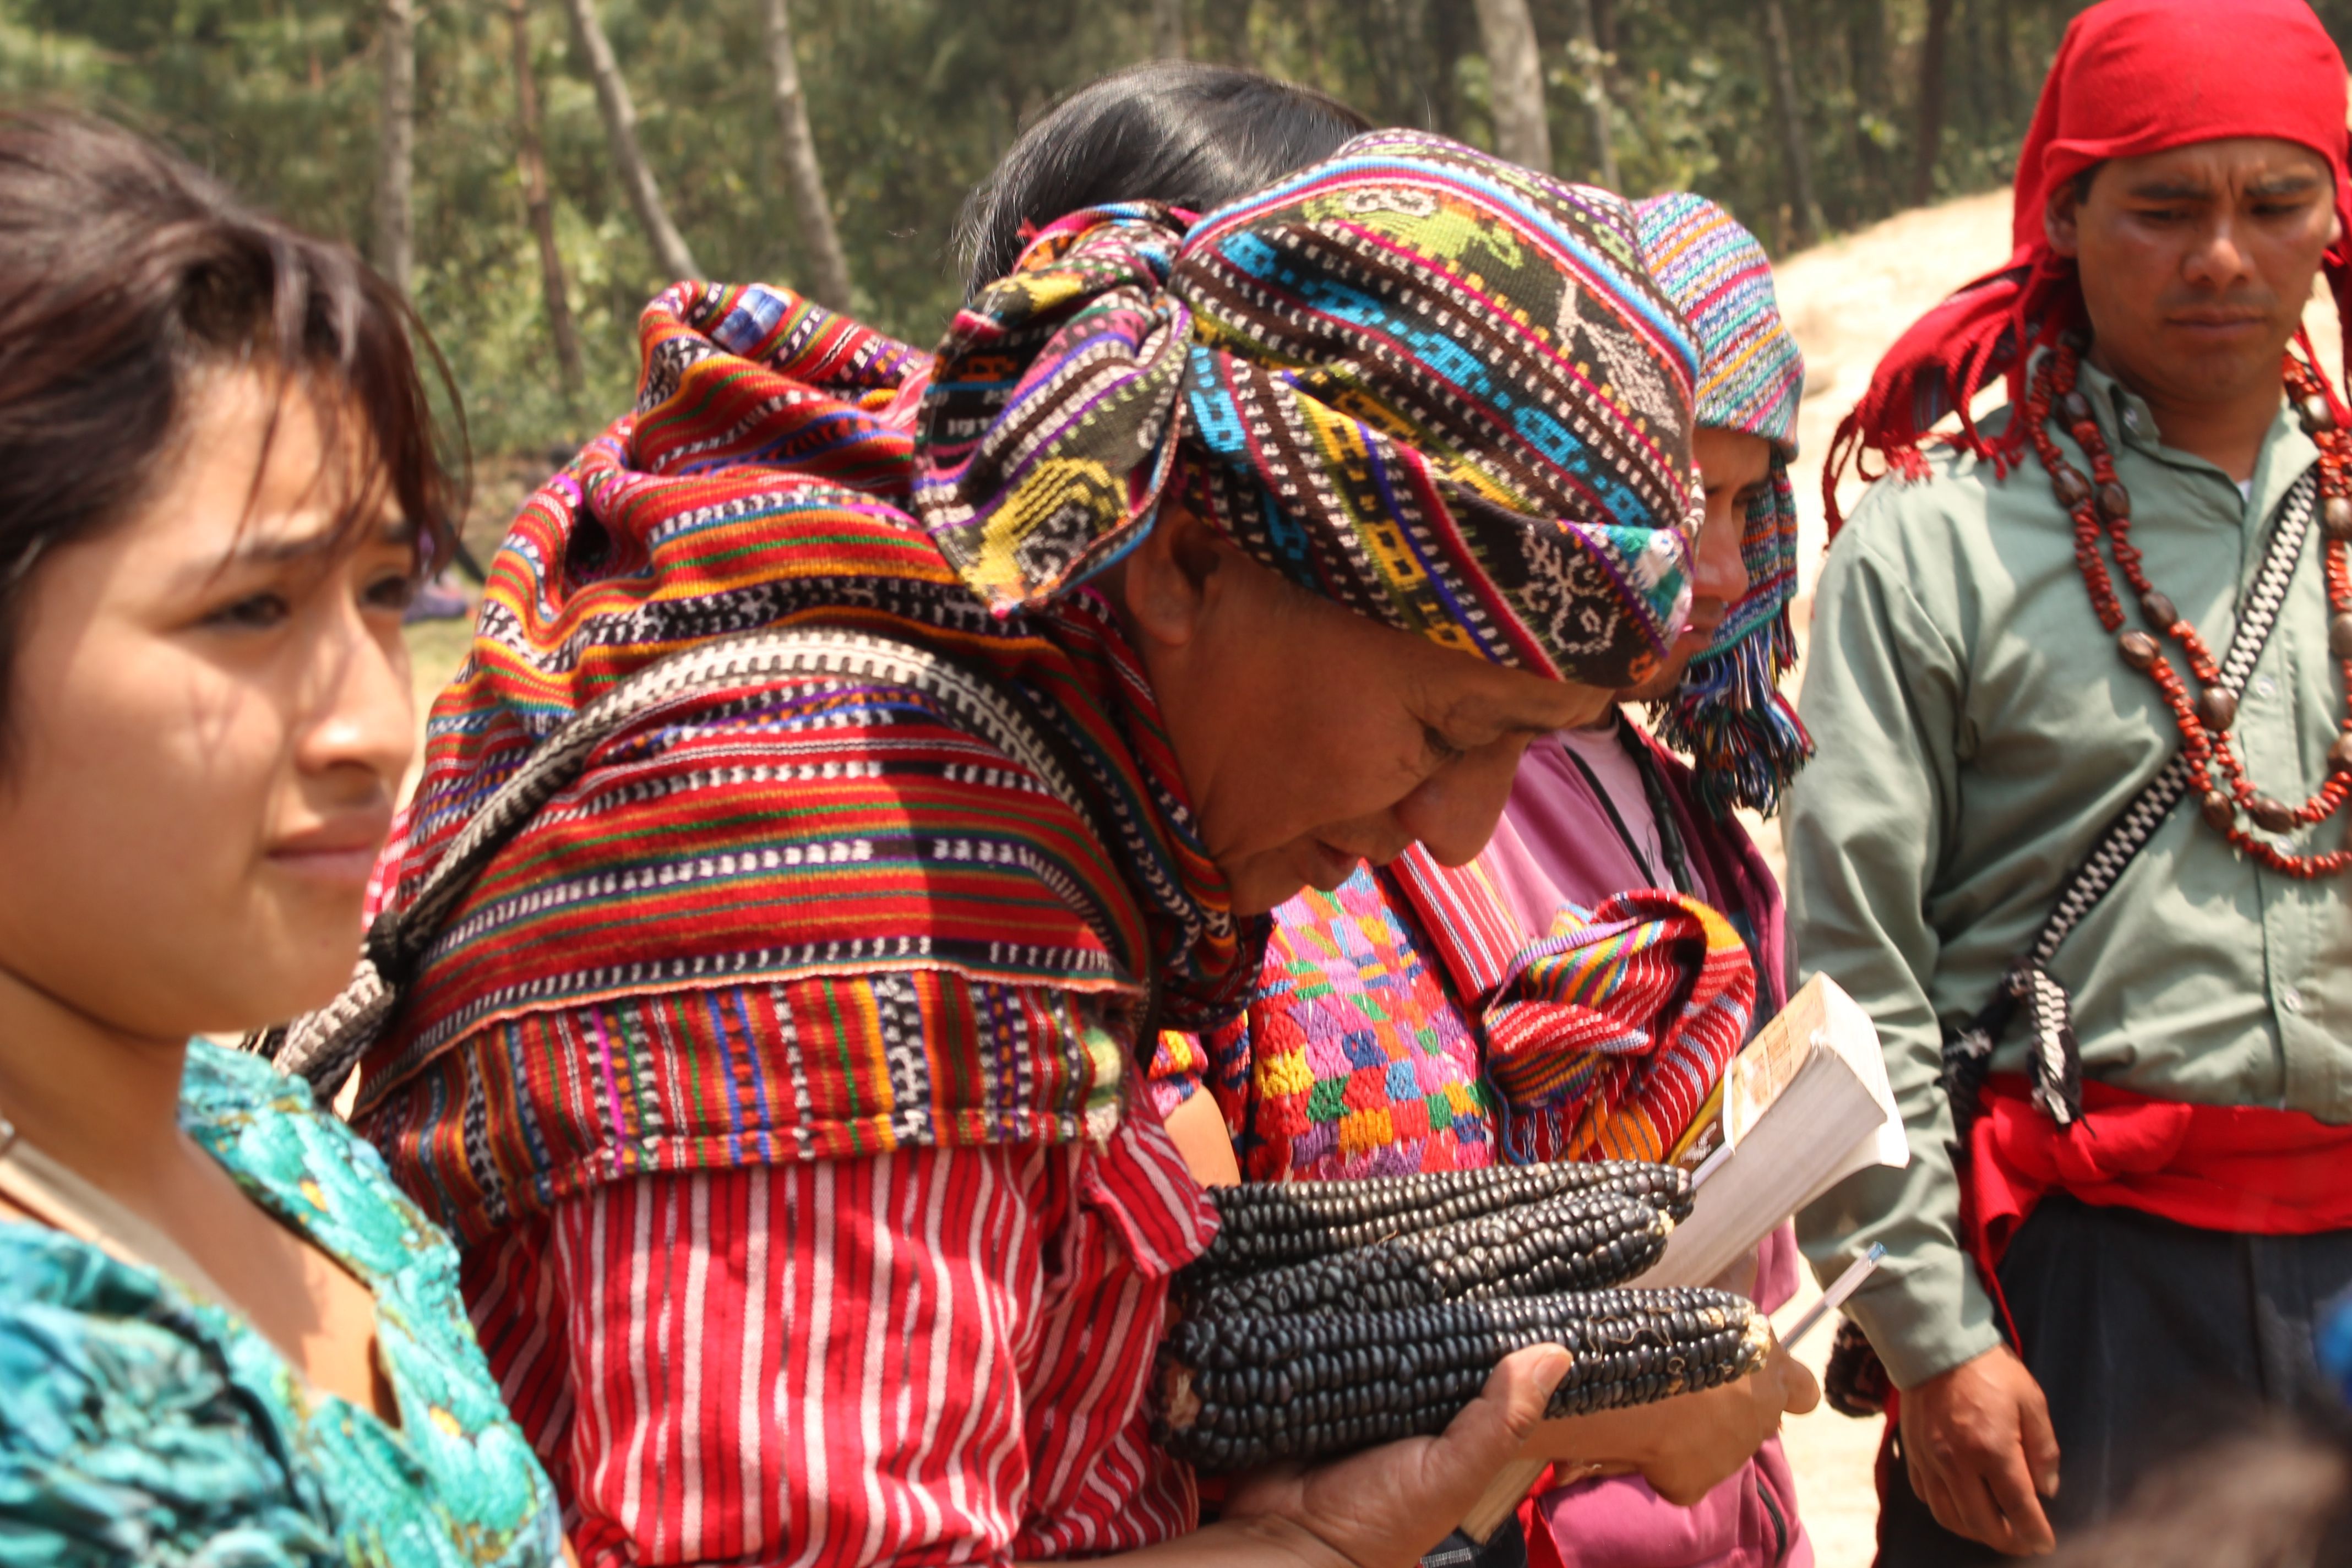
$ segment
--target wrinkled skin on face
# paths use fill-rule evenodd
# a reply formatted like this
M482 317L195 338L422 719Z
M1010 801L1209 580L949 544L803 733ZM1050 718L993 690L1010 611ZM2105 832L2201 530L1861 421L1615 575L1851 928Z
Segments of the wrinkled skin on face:
M2095 169L2085 195L2068 181L2050 204L2044 224L2054 251L2075 259L2095 339L2091 358L2147 400L2168 443L2206 455L2243 479L2279 402L2280 354L2298 325L2324 253L2337 235L2332 175L2319 153L2284 140L2247 138L2200 142L2146 157L2113 160Z
M414 744L412 698L400 623L415 565L412 534L390 509L349 529L337 522L362 479L357 458L326 449L310 400L245 371L208 376L146 502L116 526L45 555L27 582L9 692L9 741L0 788L0 1016L15 1000L63 1010L108 1033L178 1043L194 1032L243 1032L327 1002L347 980L356 954L363 891Z
M1770 483L1771 446L1765 438L1741 431L1701 426L1694 432L1694 452L1704 491L1705 519L1696 545L1690 623L1671 647L1665 662L1656 674L1620 694L1622 700L1655 700L1673 693L1693 660L1710 646L1730 609L1748 592L1749 581L1742 548L1749 509Z
M1118 605L1150 676L1208 851L1227 877L1237 913L1265 913L1307 886L1336 888L1361 859L1384 864L1417 840L1445 864L1467 863L1491 837L1524 747L1545 731L1592 722L1612 694L1500 667L1379 624L1302 591L1245 556L1195 517L1172 505L1139 546L1099 583Z

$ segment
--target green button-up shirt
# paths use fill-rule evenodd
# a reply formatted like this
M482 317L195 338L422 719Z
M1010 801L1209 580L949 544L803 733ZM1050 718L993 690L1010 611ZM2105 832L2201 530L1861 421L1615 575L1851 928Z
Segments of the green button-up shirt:
M1937 457L1930 481L1875 484L1831 549L1817 590L1801 712L1819 750L1794 789L1785 829L1791 938L1802 974L1830 973L1874 1016L1909 1135L1912 1164L1853 1177L1800 1218L1808 1253L1825 1270L1883 1241L1888 1258L1851 1308L1900 1386L1914 1385L1997 1344L1991 1305L1959 1248L1950 1110L1938 1086L1940 1021L1962 1022L1986 1005L2011 960L2031 943L2064 879L2113 817L2180 749L2179 731L2153 682L2125 666L2097 622L2047 475L2031 454L2004 479L1966 456ZM2070 992L2086 1075L2137 1091L2185 1101L2294 1108L2335 1122L2352 1121L2352 917L2345 879L2304 882L2259 868L2205 825L2191 801L2177 810L2049 966ZM2152 584L2171 597L2220 658L2284 497L2316 458L2314 446L2284 407L2264 442L2248 496L2214 464L2164 446L2146 403L2087 364L2081 377L2133 501L2132 534ZM2315 527L2281 617L2243 696L2232 735L2259 790L2296 804L2317 789L2346 701L2328 648L2321 532ZM2345 841L2341 819L2289 836L2296 849L2330 849ZM1994 1059L1995 1070L2025 1070L2021 1028ZM2121 579L2128 627L2139 621Z

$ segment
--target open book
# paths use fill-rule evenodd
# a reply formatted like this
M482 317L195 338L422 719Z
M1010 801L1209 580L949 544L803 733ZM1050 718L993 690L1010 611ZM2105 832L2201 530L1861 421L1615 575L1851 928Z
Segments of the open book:
M1816 976L1741 1049L1671 1158L1695 1166L1693 1212L1675 1227L1659 1261L1630 1284L1642 1287L1702 1286L1711 1282L1795 1213L1847 1176L1872 1165L1906 1166L1910 1154L1874 1026L1855 1002L1828 976ZM1465 1534L1483 1542L1505 1520L1545 1468L1541 1461L1519 1461L1497 1478L1461 1524Z
M1874 1027L1859 1005L1828 976L1816 976L1740 1051L1721 1080L1712 1120L1703 1113L1679 1154L1696 1163L1693 1213L1674 1232L1659 1262L1632 1283L1637 1286L1697 1286L1713 1280L1789 1217L1847 1176L1873 1165L1905 1167L1910 1156Z

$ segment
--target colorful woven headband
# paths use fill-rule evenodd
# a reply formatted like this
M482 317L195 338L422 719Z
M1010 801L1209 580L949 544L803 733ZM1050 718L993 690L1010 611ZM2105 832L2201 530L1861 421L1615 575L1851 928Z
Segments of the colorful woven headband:
M1169 489L1259 562L1360 614L1496 663L1591 684L1625 686L1654 670L1687 611L1687 541L1702 509L1688 447L1698 356L1684 323L1643 266L1630 205L1423 132L1379 132L1354 139L1334 157L1181 232L1163 209L1137 204L1076 214L1043 230L1014 275L993 285L960 316L942 349L919 426L914 509L950 563L1001 614L1045 601L1114 561L1145 533Z
M1739 805L1770 815L1812 748L1809 736L1777 685L1796 660L1788 608L1797 586L1798 519L1787 468L1797 453L1793 434L1804 374L1801 353L1780 318L1769 261L1753 236L1716 203L1679 192L1641 202L1635 210L1649 268L1690 326L1702 355L1696 424L1761 437L1774 445L1769 487L1749 510L1742 546L1749 589L1730 609L1714 642L1694 662L1675 692L1653 710L1658 734L1696 758L1696 789L1709 809L1720 817Z

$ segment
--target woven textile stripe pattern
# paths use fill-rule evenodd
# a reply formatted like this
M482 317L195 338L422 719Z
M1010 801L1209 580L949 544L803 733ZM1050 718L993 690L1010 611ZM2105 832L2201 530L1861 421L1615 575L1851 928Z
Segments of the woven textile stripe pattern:
M864 1160L817 1161L614 1184L466 1253L464 1284L492 1369L571 1508L569 1536L585 1568L636 1568L654 1563L783 1563L807 1568L866 1568L877 1563L1044 1563L1152 1545L1195 1527L1193 1475L1151 1443L1143 1398L1170 1297L1169 1276L1213 1234L1216 1215L1149 1115L1120 1125L1108 1143L978 1150L910 1149Z
M1694 898L1644 889L1611 899L1591 911L1563 910L1550 936L1522 952L1485 1011L1487 1072L1511 1110L1504 1138L1517 1154L1525 1140L1516 1123L1563 1114L1573 1118L1564 1140L1566 1158L1660 1159L1691 1121L1744 1040L1754 1005L1755 975L1745 944L1727 918Z
M1795 643L1787 611L1797 588L1799 521L1787 466L1797 457L1793 433L1805 374L1801 353L1780 317L1769 260L1752 236L1718 205L1695 195L1676 192L1636 205L1643 248L1653 273L1687 321L1702 354L1695 420L1699 426L1756 435L1774 446L1768 487L1748 511L1741 548L1749 587L1728 610L1713 643L1693 663L1674 697L1654 710L1661 736L1696 757L1698 798L1719 816L1738 805L1769 815L1811 750L1810 737L1777 686L1795 662Z
M1631 208L1619 197L1549 179L1433 135L1391 131L1357 138L1333 158L1181 231L1165 208L1126 205L1071 216L1039 235L1015 274L991 287L956 321L926 401L915 509L955 567L1000 613L1046 602L1131 547L1172 492L1262 563L1359 614L1491 661L1593 684L1627 685L1655 667L1686 606L1686 538L1698 512L1687 438L1697 357L1683 322L1643 268Z
M1744 1040L1755 1004L1756 976L1746 944L1725 916L1696 898L1658 889L1625 893L1590 910L1561 910L1545 939L1522 946L1513 917L1478 865L1447 868L1416 845L1381 873L1451 982L1447 994L1475 1006L1487 1082L1496 1093L1505 1149L1512 1159L1657 1158L1675 1144Z
M1235 1133L1244 1176L1248 1180L1343 1179L1491 1165L1493 1093L1481 1080L1473 1024L1450 1002L1443 976L1423 962L1424 942L1399 901L1388 897L1370 868L1361 867L1334 892L1307 890L1279 909L1259 992L1244 1019L1202 1043L1209 1083ZM1186 1059L1164 1047L1155 1073L1184 1070Z
M426 766L394 885L404 903L485 800L551 730L616 683L674 651L738 632L807 624L909 640L1019 686L1048 720L1113 831L1104 845L1042 781L955 723L919 689L844 676L778 676L661 701L599 746L585 769L491 860L425 953L403 1014L364 1065L361 1115L410 1190L436 1194L444 1221L469 1234L526 1217L562 1194L628 1173L872 1152L909 1144L1061 1141L1087 1135L1118 1114L1119 1035L1140 1009L1147 969L1161 973L1171 1018L1202 1026L1232 1015L1254 967L1191 821L1147 687L1100 601L1083 593L1035 616L992 616L900 508L913 442L881 415L926 362L904 347L780 290L681 283L646 310L640 403L530 497L494 563L469 660L429 721Z

